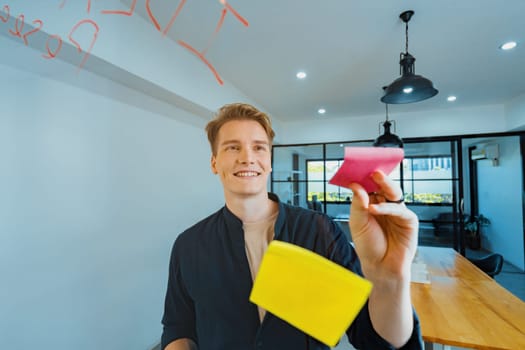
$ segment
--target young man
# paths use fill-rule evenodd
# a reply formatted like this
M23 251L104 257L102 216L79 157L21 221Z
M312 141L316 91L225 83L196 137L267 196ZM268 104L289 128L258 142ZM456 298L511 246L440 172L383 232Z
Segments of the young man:
M249 295L263 255L271 239L285 241L309 249L357 273L361 273L375 285L369 299L347 331L350 342L358 349L422 349L422 341L417 318L413 312L410 297L410 266L416 250L418 226L417 216L402 203L402 192L399 186L382 173L374 173L371 178L381 187L377 194L369 196L359 184L350 185L354 194L350 215L350 229L355 250L339 227L326 214L285 204L267 190L268 177L271 171L271 150L274 133L268 116L248 104L233 104L222 107L206 128L212 151L211 166L213 173L219 176L223 186L226 205L217 212L188 229L178 236L173 247L169 269L169 278L163 320L162 348L169 350L246 350L251 349L284 350L329 349L324 345L284 321L249 302Z

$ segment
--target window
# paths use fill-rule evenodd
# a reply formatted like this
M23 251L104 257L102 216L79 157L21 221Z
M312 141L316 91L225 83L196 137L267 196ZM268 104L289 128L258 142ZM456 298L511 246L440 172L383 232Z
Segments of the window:
M285 202L309 208L314 200L321 202L326 213L335 216L347 210L352 198L351 190L329 184L329 181L342 164L344 155L344 148L350 146L354 147L369 146L369 143L361 142L299 145L275 145L273 149L273 170L271 180L271 189ZM405 159L390 175L395 181L400 181L403 189L406 203L412 206L421 220L430 220L440 211L439 207L444 206L451 208L457 208L459 185L457 153L457 141L446 140L446 141L405 142Z
M403 161L403 188L406 202L416 204L420 203L429 204L452 204L453 198L453 180L452 158L448 156L406 157Z
M458 215L459 200L462 196L460 174L464 165L458 157L461 151L458 139L443 139L415 141L405 140L404 150L405 158L389 175L394 181L399 181L403 190L406 204L419 217L419 244L426 245L452 246L454 244L453 235L435 235L434 220L442 215ZM370 141L355 141L357 142L286 145L274 145L272 164L273 171L270 179L271 191L278 195L282 202L322 211L336 220L343 230L347 230L352 197L352 190L328 184L330 180L343 163L345 147L370 147Z
M402 173L399 166L394 169L390 175L394 180L403 181L403 187L406 202L416 204L420 203L429 204L451 204L453 183L452 160L450 156L420 156L416 157L406 157L403 161ZM307 179L307 200L311 202L314 195L320 202L334 203L347 202L351 201L352 195L352 190L329 184L329 181L342 164L343 159L337 159L335 160L306 160Z
M319 201L331 203L340 202L348 202L351 200L352 192L348 189L329 184L328 182L337 171L343 162L342 158L337 160L328 160L324 161L320 160L306 160L307 178L308 179L307 186L307 197L310 202L315 195Z

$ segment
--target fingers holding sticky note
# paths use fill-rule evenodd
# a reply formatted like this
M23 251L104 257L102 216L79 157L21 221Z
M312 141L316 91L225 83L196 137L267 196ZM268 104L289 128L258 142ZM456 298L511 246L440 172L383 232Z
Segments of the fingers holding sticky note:
M370 282L339 265L309 250L289 243L272 240L264 256L250 296L250 301L256 304L320 341L330 346L335 346L362 308L369 296L372 286Z
M343 163L336 173L328 183L348 188L351 183L356 182L363 186L367 192L375 192L378 188L377 184L369 177L373 172L379 170L389 175L395 167L401 162L404 156L404 152L402 148L377 147L346 147L344 157Z

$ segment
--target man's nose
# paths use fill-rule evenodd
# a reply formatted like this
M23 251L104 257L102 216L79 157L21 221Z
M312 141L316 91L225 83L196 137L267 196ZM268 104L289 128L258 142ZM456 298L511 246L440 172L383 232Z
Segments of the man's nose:
M253 153L250 149L244 148L243 148L239 154L238 161L242 164L250 164L254 162L253 157Z

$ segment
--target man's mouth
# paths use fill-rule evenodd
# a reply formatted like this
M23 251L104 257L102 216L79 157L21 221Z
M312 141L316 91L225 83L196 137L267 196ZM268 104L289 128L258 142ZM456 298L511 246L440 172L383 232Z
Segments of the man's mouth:
M255 177L260 175L261 173L253 171L242 171L234 173L234 176L239 177Z

